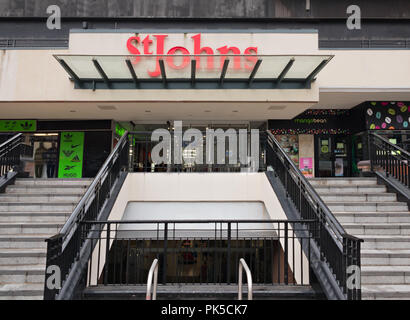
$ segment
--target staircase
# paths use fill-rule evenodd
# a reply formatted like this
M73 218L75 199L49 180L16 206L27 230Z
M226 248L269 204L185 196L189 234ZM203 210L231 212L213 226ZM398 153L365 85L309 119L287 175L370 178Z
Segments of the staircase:
M387 192L385 185L378 185L376 178L316 178L309 181L348 233L363 239L361 255L361 261L362 299L410 299L410 213L406 203L398 202L396 194Z
M164 285L158 284L157 300L237 300L238 296L238 284L227 285L199 284L178 284ZM253 300L323 300L325 297L322 292L315 290L312 286L292 285L264 285L254 284L253 289ZM103 286L88 287L84 290L84 300L145 300L146 296L146 285L128 286L114 285ZM248 297L247 285L244 283L243 292L243 299L247 301Z
M6 192L0 195L0 300L23 299L43 299L44 280L46 257L46 239L58 233L60 229L64 224L92 180L88 179L16 179L15 184L7 187Z

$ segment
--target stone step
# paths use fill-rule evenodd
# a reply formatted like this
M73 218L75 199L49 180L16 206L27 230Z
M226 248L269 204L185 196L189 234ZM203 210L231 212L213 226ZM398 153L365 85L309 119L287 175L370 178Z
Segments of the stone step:
M15 234L49 234L53 235L58 233L64 224L48 223L0 223L0 235Z
M329 201L325 203L333 213L334 211L339 212L343 211L348 212L367 212L371 211L376 212L399 212L408 211L407 203L401 202L337 202Z
M394 300L403 299L407 300L410 299L410 284L396 285L382 285L378 284L376 285L362 285L362 299L385 299L383 300L392 299Z
M206 285L192 284L165 285L159 284L157 291L157 300L236 300L238 287L237 284L227 285L218 285L210 284ZM310 285L262 285L255 283L253 285L253 300L282 300L315 299L317 300L324 299L323 295L315 290ZM84 288L84 300L145 300L146 294L146 285L130 285L126 286L122 285L101 285ZM244 299L247 299L247 286L245 281L243 288Z
M0 284L0 300L21 300L25 299L36 300L43 300L44 284L36 283L32 284L12 283L8 283L6 284Z
M374 235L362 235L359 237L365 241L361 245L362 249L386 249L390 250L395 249L410 249L410 237L406 236L396 236Z
M377 185L377 179L375 178L346 178L342 177L344 178L315 178L309 179L310 184L313 186L345 186L358 185L362 186L367 185Z
M344 224L353 223L399 223L403 222L406 223L410 223L410 212L405 211L403 212L333 212L334 215L340 223Z
M53 222L63 224L65 223L72 212L67 212L61 211L63 212L0 212L0 223L11 222L21 222L32 223Z
M0 203L11 202L31 203L52 202L79 202L83 194L81 193L72 194L72 193L48 194L40 194L24 193L19 194L0 194Z
M54 235L46 234L10 234L8 235L0 235L0 249L24 248L29 249L33 248L38 249L46 248L46 244L45 240L49 238Z
M386 186L382 185L339 185L335 186L315 186L315 190L320 194L325 194L332 193L330 194L339 193L357 193L355 192L364 193L383 193L387 191L387 190Z
M87 188L86 185L53 185L54 186L46 185L36 185L35 188L31 185L11 185L6 188L6 194L16 194L25 193L44 194L69 193L84 194Z
M336 192L332 194L327 194L325 193L320 195L323 201L328 202L340 202L344 201L349 202L370 202L385 201L392 202L397 201L397 195L393 193L362 193L358 192L354 193L338 193Z
M45 266L46 260L46 249L0 249L0 265L20 265L37 264L35 265L44 264Z
M20 185L32 186L45 185L50 186L59 185L63 185L67 186L70 185L74 185L79 186L77 185L87 186L91 184L92 180L93 179L85 179L87 178L81 179L39 179L29 178L25 178L23 179L16 179L15 184L15 185L19 186Z
M0 203L0 212L9 212L13 211L24 212L38 212L45 211L49 212L52 211L65 212L70 211L72 212L78 202L61 202L51 203L47 202L35 203L8 202L9 203Z
M388 224L384 223L373 223L359 224L355 224L344 224L343 226L347 232L354 235L359 237L362 235L410 235L410 223L392 223Z
M37 265L4 265L0 266L0 283L4 284L5 283L20 283L24 284L29 283L33 284L34 283L44 284L45 274L45 264Z
M410 266L361 266L361 281L363 285L374 284L410 284Z
M370 265L374 266L379 265L406 266L410 265L410 250L392 249L394 250L361 250L361 266Z

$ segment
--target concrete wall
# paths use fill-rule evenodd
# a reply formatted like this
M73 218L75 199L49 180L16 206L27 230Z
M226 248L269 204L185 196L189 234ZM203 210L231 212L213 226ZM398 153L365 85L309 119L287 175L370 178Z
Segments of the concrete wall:
M125 45L126 39L133 33L72 33L69 50L0 50L0 102L13 101L152 101L154 96L156 101L269 101L314 103L319 101L319 88L325 88L329 94L333 89L350 88L358 90L391 88L410 89L410 79L407 74L410 69L410 50L317 50L318 33L254 33L246 34L204 33L202 44L216 46L228 40L230 45L237 45L242 48L251 44L259 46L259 54L307 54L334 55L333 59L319 75L311 90L229 90L229 95L226 90L137 90L96 90L75 90L67 74L52 55L59 54L128 54ZM192 41L188 42L186 34L175 34L176 43L181 40L192 51Z
M233 18L270 18L274 17L281 18L293 17L304 18L325 18L345 17L347 5L355 4L361 6L364 17L375 17L406 18L410 17L410 9L409 2L405 0L395 0L388 2L381 0L357 0L353 2L349 0L330 1L326 0L310 0L310 10L306 10L306 0L197 0L193 1L187 0L0 0L0 16L7 17L45 17L47 6L56 4L60 6L64 17L167 17L190 18Z

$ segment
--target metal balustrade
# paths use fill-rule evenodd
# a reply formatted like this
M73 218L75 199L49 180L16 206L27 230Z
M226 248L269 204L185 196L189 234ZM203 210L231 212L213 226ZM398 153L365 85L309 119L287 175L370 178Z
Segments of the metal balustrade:
M369 132L369 147L370 153L371 171L375 172L382 171L387 178L391 177L408 189L410 186L409 167L410 163L410 153L407 151L392 143L385 138L373 132Z
M82 232L89 232L89 230L80 229L80 222L88 220L98 220L101 212L108 200L114 187L118 180L121 171L127 167L127 160L129 151L127 135L124 135L119 141L111 154L106 160L84 195L76 206L73 212L63 227L58 234L46 240L47 244L47 248L46 271L49 266L54 265L59 267L61 274L62 286L60 290L56 288L52 289L48 288L46 281L44 291L44 299L50 300L57 299L62 290L64 293L70 285L75 286L75 284L70 284L69 275L73 276L80 270L73 270L73 265L79 260L84 241L81 237ZM48 275L46 273L46 280Z
M344 229L308 181L285 152L273 135L268 132L267 166L272 168L284 187L287 197L291 200L302 219L314 220L314 223L307 226L314 228L310 231L319 248L321 260L327 263L333 274L340 288L345 295L347 299L361 299L361 290L359 286L352 288L347 287L348 271L348 266L355 266L360 268L360 249L362 240L346 233Z
M0 172L1 186L4 187L9 181L11 177L9 175L10 172L14 172L14 177L20 169L20 160L22 152L22 146L23 134L20 133L15 135L6 141L0 144Z

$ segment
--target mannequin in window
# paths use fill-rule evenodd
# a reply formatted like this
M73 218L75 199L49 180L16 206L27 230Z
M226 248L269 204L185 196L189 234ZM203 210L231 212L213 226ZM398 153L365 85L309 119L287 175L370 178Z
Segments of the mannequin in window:
M40 142L39 148L36 149L34 158L35 164L35 177L37 178L41 178L43 173L44 159L44 155L47 150L44 146L44 142Z
M47 167L47 177L50 178L54 178L55 176L56 168L57 164L58 152L57 145L54 141L51 148L47 149L47 161L46 159Z

